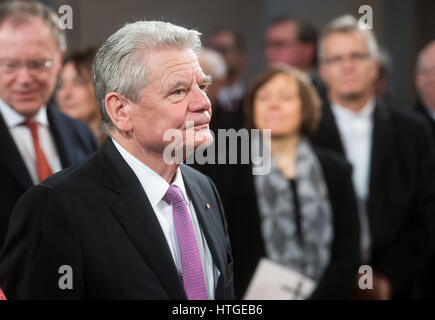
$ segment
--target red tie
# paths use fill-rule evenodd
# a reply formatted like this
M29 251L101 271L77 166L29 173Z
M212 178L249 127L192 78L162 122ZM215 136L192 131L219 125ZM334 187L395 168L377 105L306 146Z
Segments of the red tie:
M37 172L38 172L39 182L44 180L52 174L52 171L49 165L44 153L40 144L39 137L39 122L24 122L23 124L28 127L31 133L33 142L36 160Z
M7 300L1 289L0 290L0 300Z

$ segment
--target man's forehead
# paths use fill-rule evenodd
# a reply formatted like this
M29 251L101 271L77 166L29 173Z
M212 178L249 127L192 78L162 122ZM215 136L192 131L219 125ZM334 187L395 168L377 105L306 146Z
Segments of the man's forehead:
M343 50L350 50L357 49L361 48L368 49L368 45L366 40L363 35L355 31L347 32L340 32L336 31L338 32L333 32L326 36L324 40L324 49L330 51L335 52L339 52Z
M294 21L288 20L289 21L284 21L273 25L269 27L268 33L271 35L276 35L277 33L281 34L285 34L288 37L292 37L295 35L295 31L297 31L297 26Z
M212 40L212 44L215 46L230 45L235 45L235 40L234 35L231 31L227 30L226 30L215 35Z
M199 63L196 55L191 56L187 56L181 53L177 54L177 53L172 54L174 55L169 56L161 61L160 66L169 69L176 69L191 68L195 68L199 66Z
M193 51L189 50L173 50L169 51L159 52L152 55L149 62L152 66L154 78L160 78L166 80L181 78L192 74L193 72L197 76L203 76L204 74L199 64L197 56Z
M176 67L168 69L166 73L162 74L162 77L166 83L172 85L177 82L190 82L194 77L196 81L206 81L212 78L205 74L202 69L198 63L191 63L193 64L179 65Z
M432 66L433 64L435 67L435 44L430 47L429 47L425 53L422 57L422 64L427 64Z
M16 43L25 42L30 42L49 41L55 43L56 41L54 36L51 31L49 27L43 19L38 17L31 17L18 23L14 22L14 20L12 17L6 19L0 26L0 41L7 41Z

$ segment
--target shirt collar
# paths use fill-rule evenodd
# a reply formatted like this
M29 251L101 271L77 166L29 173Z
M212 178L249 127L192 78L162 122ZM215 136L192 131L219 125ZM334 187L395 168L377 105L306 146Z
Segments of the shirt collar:
M338 104L332 104L332 109L333 113L337 116L349 118L370 119L373 113L375 105L375 101L372 97L368 102L360 111L356 112L342 106Z
M156 206L162 199L166 193L170 185L158 174L138 159L131 154L116 141L112 138L113 143L124 159L136 175L142 186L152 206ZM175 178L172 184L180 188L182 192L185 202L189 204L189 198L188 198L180 168L178 168L175 174Z
M0 111L5 121L8 128L12 128L20 125L27 120L26 118L21 115L12 108L1 99L0 100ZM35 122L39 122L43 126L48 126L47 108L44 104L38 112L31 120Z
M219 99L225 102L229 102L232 100L242 97L244 91L244 87L243 84L239 83L235 83L233 86L220 89L218 95Z

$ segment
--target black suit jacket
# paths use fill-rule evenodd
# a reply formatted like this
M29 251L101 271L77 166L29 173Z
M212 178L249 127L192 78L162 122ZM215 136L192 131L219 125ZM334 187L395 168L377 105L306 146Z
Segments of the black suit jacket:
M425 118L430 126L432 135L435 142L435 121L431 116L424 105L419 101L418 101L415 108L417 112Z
M329 152L316 149L315 151L321 164L326 182L333 212L333 226L334 234L332 246L331 260L310 299L344 299L349 297L355 281L359 263L359 222L357 214L356 201L351 180L351 168L342 158ZM260 259L266 255L261 229L261 218L258 207L251 164L245 165L238 165L214 165L215 170L207 172L212 174L222 197L227 218L230 237L234 260L234 281L236 298L242 298L253 275Z
M0 216L0 249L2 246L6 235L9 218L9 216L20 196L33 185L30 175L0 112L0 193L1 197ZM73 164L87 156L96 150L96 145L92 134L86 125L63 114L53 107L48 106L47 109L47 115L49 124L61 162L62 167L65 168Z
M435 270L435 251L434 251L431 258L426 271L422 277L421 293L420 294L422 299L431 299L431 300L435 299L435 289L434 291L435 283L435 275L433 271ZM432 135L435 142L435 121L428 112L425 106L419 101L418 101L415 108L416 112L424 117L427 121L430 126Z
M0 285L9 299L187 299L165 237L152 207L137 177L116 149L111 139L107 139L100 150L80 165L71 167L47 179L39 185L31 189L21 198L12 214L10 228L5 245L0 255ZM194 205L201 228L204 233L215 263L221 274L217 282L215 299L233 299L232 259L224 214L217 191L210 179L193 169L182 164L181 170L187 191ZM73 289L60 290L58 284L60 276L58 270L61 265L70 265L73 271Z
M392 283L393 289L393 298L408 298L417 279L423 270L434 247L435 205L435 157L434 148L427 124L424 120L414 115L377 103L373 115L374 123L372 137L369 194L367 206L372 245L370 264L376 269L387 276ZM318 131L312 140L315 145L331 149L343 155L344 150L335 119L330 106L325 104L322 110L322 117Z
M210 124L210 128L213 132L216 138L218 135L218 129L229 129L234 128L236 131L240 129L244 126L244 120L243 103L244 103L243 99L238 100L240 101L235 102L236 107L234 111L227 111L217 102L213 105L213 109L212 116Z

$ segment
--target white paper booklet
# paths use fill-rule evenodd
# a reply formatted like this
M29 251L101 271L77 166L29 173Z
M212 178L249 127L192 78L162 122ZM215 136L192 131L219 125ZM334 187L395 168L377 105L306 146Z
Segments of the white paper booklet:
M315 283L309 278L290 268L281 265L267 258L262 258L259 263L249 285L244 297L244 300L301 300L310 296L315 287Z

